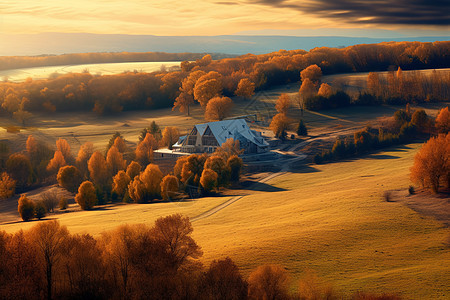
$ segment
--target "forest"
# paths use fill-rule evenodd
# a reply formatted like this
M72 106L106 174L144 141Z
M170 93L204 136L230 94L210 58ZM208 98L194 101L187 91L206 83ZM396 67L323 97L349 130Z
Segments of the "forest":
M189 106L198 101L204 109L210 99L219 96L249 98L255 91L264 90L282 84L300 81L300 72L315 64L324 75L340 73L395 70L399 67L403 70L450 67L450 42L421 43L417 42L389 42L371 45L357 45L344 48L315 48L308 52L303 50L281 51L260 55L249 54L233 58L214 60L208 55L194 61L182 61L181 71L148 73L130 72L117 75L96 76L88 73L70 74L50 78L46 80L35 80L29 79L22 83L0 82L0 100L4 113L15 117L23 123L30 117L30 113L40 111L54 112L59 111L93 111L99 114L116 113L127 110L155 109L165 107L171 107L189 113Z

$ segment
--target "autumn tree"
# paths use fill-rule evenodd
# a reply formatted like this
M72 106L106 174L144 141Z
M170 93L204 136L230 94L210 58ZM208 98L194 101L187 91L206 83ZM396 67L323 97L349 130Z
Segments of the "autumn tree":
M87 178L89 170L88 169L88 162L90 158L94 152L94 148L93 143L89 142L85 142L80 148L76 159L76 164L80 171L83 175L84 178Z
M178 108L180 112L186 112L189 117L189 108L194 102L194 88L197 81L200 77L206 74L205 71L197 70L192 72L182 81L182 85L180 89L180 93L175 100L172 110L174 110Z
M53 157L50 161L47 166L47 171L53 174L57 173L61 167L65 166L66 164L66 162L63 155L61 151L57 150L57 152L56 150Z
M78 187L78 192L75 197L75 200L80 206L82 210L88 210L92 209L95 205L97 201L97 197L95 188L91 181L85 181Z
M289 299L289 279L287 271L282 267L278 265L264 265L259 267L250 274L248 281L248 292L250 299Z
M96 185L97 186L102 186L106 184L108 178L107 166L106 161L102 154L96 150L91 157L88 162L88 168L90 176L91 180L92 178L92 183Z
M55 221L47 221L34 226L28 233L33 243L37 248L37 252L40 262L43 265L47 288L47 299L53 299L54 281L55 281L54 274L55 269L57 269L65 250L66 242L70 235L66 227L60 225L58 221L54 220Z
M38 201L36 202L35 203L34 210L34 214L37 219L40 220L46 216L47 210L43 201Z
M152 200L161 196L161 183L163 176L162 172L160 170L158 165L153 164L149 164L145 169L140 176L141 181L144 185L147 195L148 196L150 200Z
M316 84L320 82L322 75L322 71L320 67L315 64L309 66L300 72L300 74L302 82L303 82L307 79L311 80L312 82Z
M411 123L420 131L424 131L427 129L429 121L426 113L425 110L421 109L417 110L412 114L411 120Z
M233 105L233 101L230 98L226 97L215 97L211 99L210 99L206 106L205 115L205 119L209 121L220 121L229 116Z
M282 94L281 94L277 100L275 108L281 114L287 115L288 111L290 107L290 96L284 93Z
M126 170L126 174L131 178L129 179L134 179L135 176L139 175L139 174L141 171L141 166L138 162L132 161L128 166Z
M128 148L125 141L123 137L119 136L117 137L116 137L114 141L113 146L117 147L118 151L123 154L125 154L128 150Z
M210 169L205 169L207 168L203 169L202 174L200 179L200 183L204 190L208 192L212 191L218 184L218 174L214 171Z
M450 133L445 134L447 135L442 134L437 137L433 137L428 140L417 153L414 158L414 163L412 167L410 176L412 181L426 187L430 188L433 193L437 193L439 190L440 184L443 178L447 187L450 187Z
M38 152L38 144L35 138L31 135L29 135L26 142L26 148L27 152L30 157L31 160L33 160L33 158L37 156Z
M175 144L178 140L180 136L180 135L179 131L177 127L168 126L164 128L162 135L162 144L170 149L172 149L173 144Z
M34 201L30 200L26 195L27 194L22 194L19 199L18 202L18 211L23 221L28 221L34 217L34 213L35 205Z
M369 92L376 97L380 97L381 95L382 89L380 81L379 74L376 72L371 72L368 74L367 83L367 87Z
M287 134L287 130L289 129L289 119L284 114L280 113L278 113L278 114L274 116L270 124L270 128L273 132L276 138L285 139Z
M59 169L57 176L57 180L59 185L69 191L73 193L75 193L78 189L78 188L82 181L82 176L80 171L74 166L64 166Z
M32 167L30 161L28 157L22 154L15 153L11 155L6 162L6 171L16 182L16 186L18 189L22 189L32 182Z
M450 113L449 108L448 106L440 110L436 118L435 125L439 133L448 133L450 130Z
M141 165L145 166L152 162L153 160L153 150L159 149L158 148L158 143L157 141L152 134L148 133L145 136L144 140L142 140L139 144L136 149L136 159Z
M162 179L161 184L161 195L162 197L165 201L173 199L178 196L179 192L179 181L177 177L173 175L167 175Z
M193 154L188 156L186 161L183 165L181 173L181 182L186 185L199 186L200 182L200 178L203 171L203 167L207 157L204 153L203 155L197 154Z
M123 199L127 190L127 188L131 180L130 176L125 172L125 171L121 170L113 177L113 180L112 191L116 193L120 199Z
M215 155L222 157L226 162L231 156L236 155L238 156L244 153L244 149L241 149L239 140L235 140L232 138L228 138L221 146L216 149Z
M239 97L242 97L246 99L250 99L254 94L255 89L255 85L252 81L247 78L242 78L239 82L236 90L235 91L235 95Z
M187 162L188 158L187 156L180 156L177 160L174 167L173 172L174 176L176 176L180 181L182 177L182 172L184 164Z
M123 170L126 168L126 162L123 158L123 154L119 151L117 147L113 145L107 152L106 161L108 172L110 176L114 176L118 171Z
M230 171L230 180L233 182L238 182L240 177L241 172L243 167L243 162L241 158L237 155L231 155L227 160L227 167Z
M230 177L230 169L227 165L227 163L224 159L224 158L218 155L212 155L206 159L204 166L204 169L209 169L214 171L218 175L217 182L219 186L224 186L229 183Z
M300 99L301 99L304 101L314 96L316 92L316 88L313 82L308 78L306 78L303 82L302 80L302 84L299 90Z
M188 217L182 216L180 213L168 216L158 218L155 222L154 228L152 230L155 240L162 244L167 251L169 260L169 264L175 272L181 267L191 264L201 257L203 253L200 247L191 236L193 229L192 225Z
M225 259L215 260L211 263L209 268L205 273L202 280L202 291L207 299L216 299L216 297L220 297L222 299L236 300L241 299L247 299L247 294L248 284L242 277L236 264L227 256Z
M197 81L194 88L194 97L200 104L204 109L209 101L209 100L221 94L223 88L222 83L222 75L214 71L212 71L200 77Z
M63 156L66 163L70 163L69 164L74 162L74 159L71 153L71 149L69 144L65 139L61 139L61 138L56 141L57 150L60 151Z
M0 199L6 199L11 197L14 195L16 186L16 181L9 176L7 172L2 172L0 176Z
M328 98L333 94L333 90L331 86L326 83L322 83L318 91L318 96L320 96Z

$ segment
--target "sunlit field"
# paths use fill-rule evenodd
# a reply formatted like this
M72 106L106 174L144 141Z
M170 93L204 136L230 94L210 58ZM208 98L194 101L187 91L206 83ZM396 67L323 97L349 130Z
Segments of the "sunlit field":
M318 166L312 165L267 182L282 191L276 192L257 193L246 196L226 208L207 218L194 222L194 237L204 250L203 262L207 264L214 259L229 256L241 267L246 276L256 266L266 263L278 263L284 265L292 275L294 284L305 269L312 269L336 288L348 293L358 290L378 292L398 292L409 299L444 299L449 292L448 281L448 264L450 260L448 241L450 230L430 217L424 217L399 203L384 201L383 191L395 189L407 189L409 182L409 171L414 155L421 144L411 144L367 156L356 160ZM142 223L151 224L158 217L174 213L182 213L192 218L227 200L227 197L197 199L191 202L138 205L121 205L99 210L53 215L73 233L90 233L97 236L103 231L124 223ZM1 226L5 231L12 232L30 227L37 222L20 223Z
M134 72L135 70L139 72L149 72L160 71L162 67L168 69L180 67L180 62L174 61L168 62L138 62L116 63L106 63L94 64L74 65L54 66L4 70L0 71L0 80L6 80L13 82L20 82L26 80L27 78L31 78L35 80L40 79L45 79L55 74L80 73L86 71L94 75L108 75L119 74L125 72Z

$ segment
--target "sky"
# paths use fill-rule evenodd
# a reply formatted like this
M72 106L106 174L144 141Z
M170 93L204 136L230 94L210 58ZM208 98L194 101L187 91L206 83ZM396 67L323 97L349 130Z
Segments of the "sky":
M334 35L348 32L368 36L372 33L389 30L408 35L449 35L450 23L450 5L448 0L309 0L303 1L281 0L164 0L4 0L0 2L0 33L22 34L27 33L62 32L66 33L81 32L85 33L175 36L249 34L310 35L326 35L328 31Z

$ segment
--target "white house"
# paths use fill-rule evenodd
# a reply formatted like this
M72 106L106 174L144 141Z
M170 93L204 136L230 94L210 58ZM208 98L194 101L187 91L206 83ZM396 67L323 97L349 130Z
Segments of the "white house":
M240 141L241 149L244 149L244 153L258 153L267 152L269 149L269 144L265 141L260 132L251 130L244 119L232 119L195 125L189 134L181 137L173 146L173 150L190 153L212 153L226 141L227 139L232 138Z

